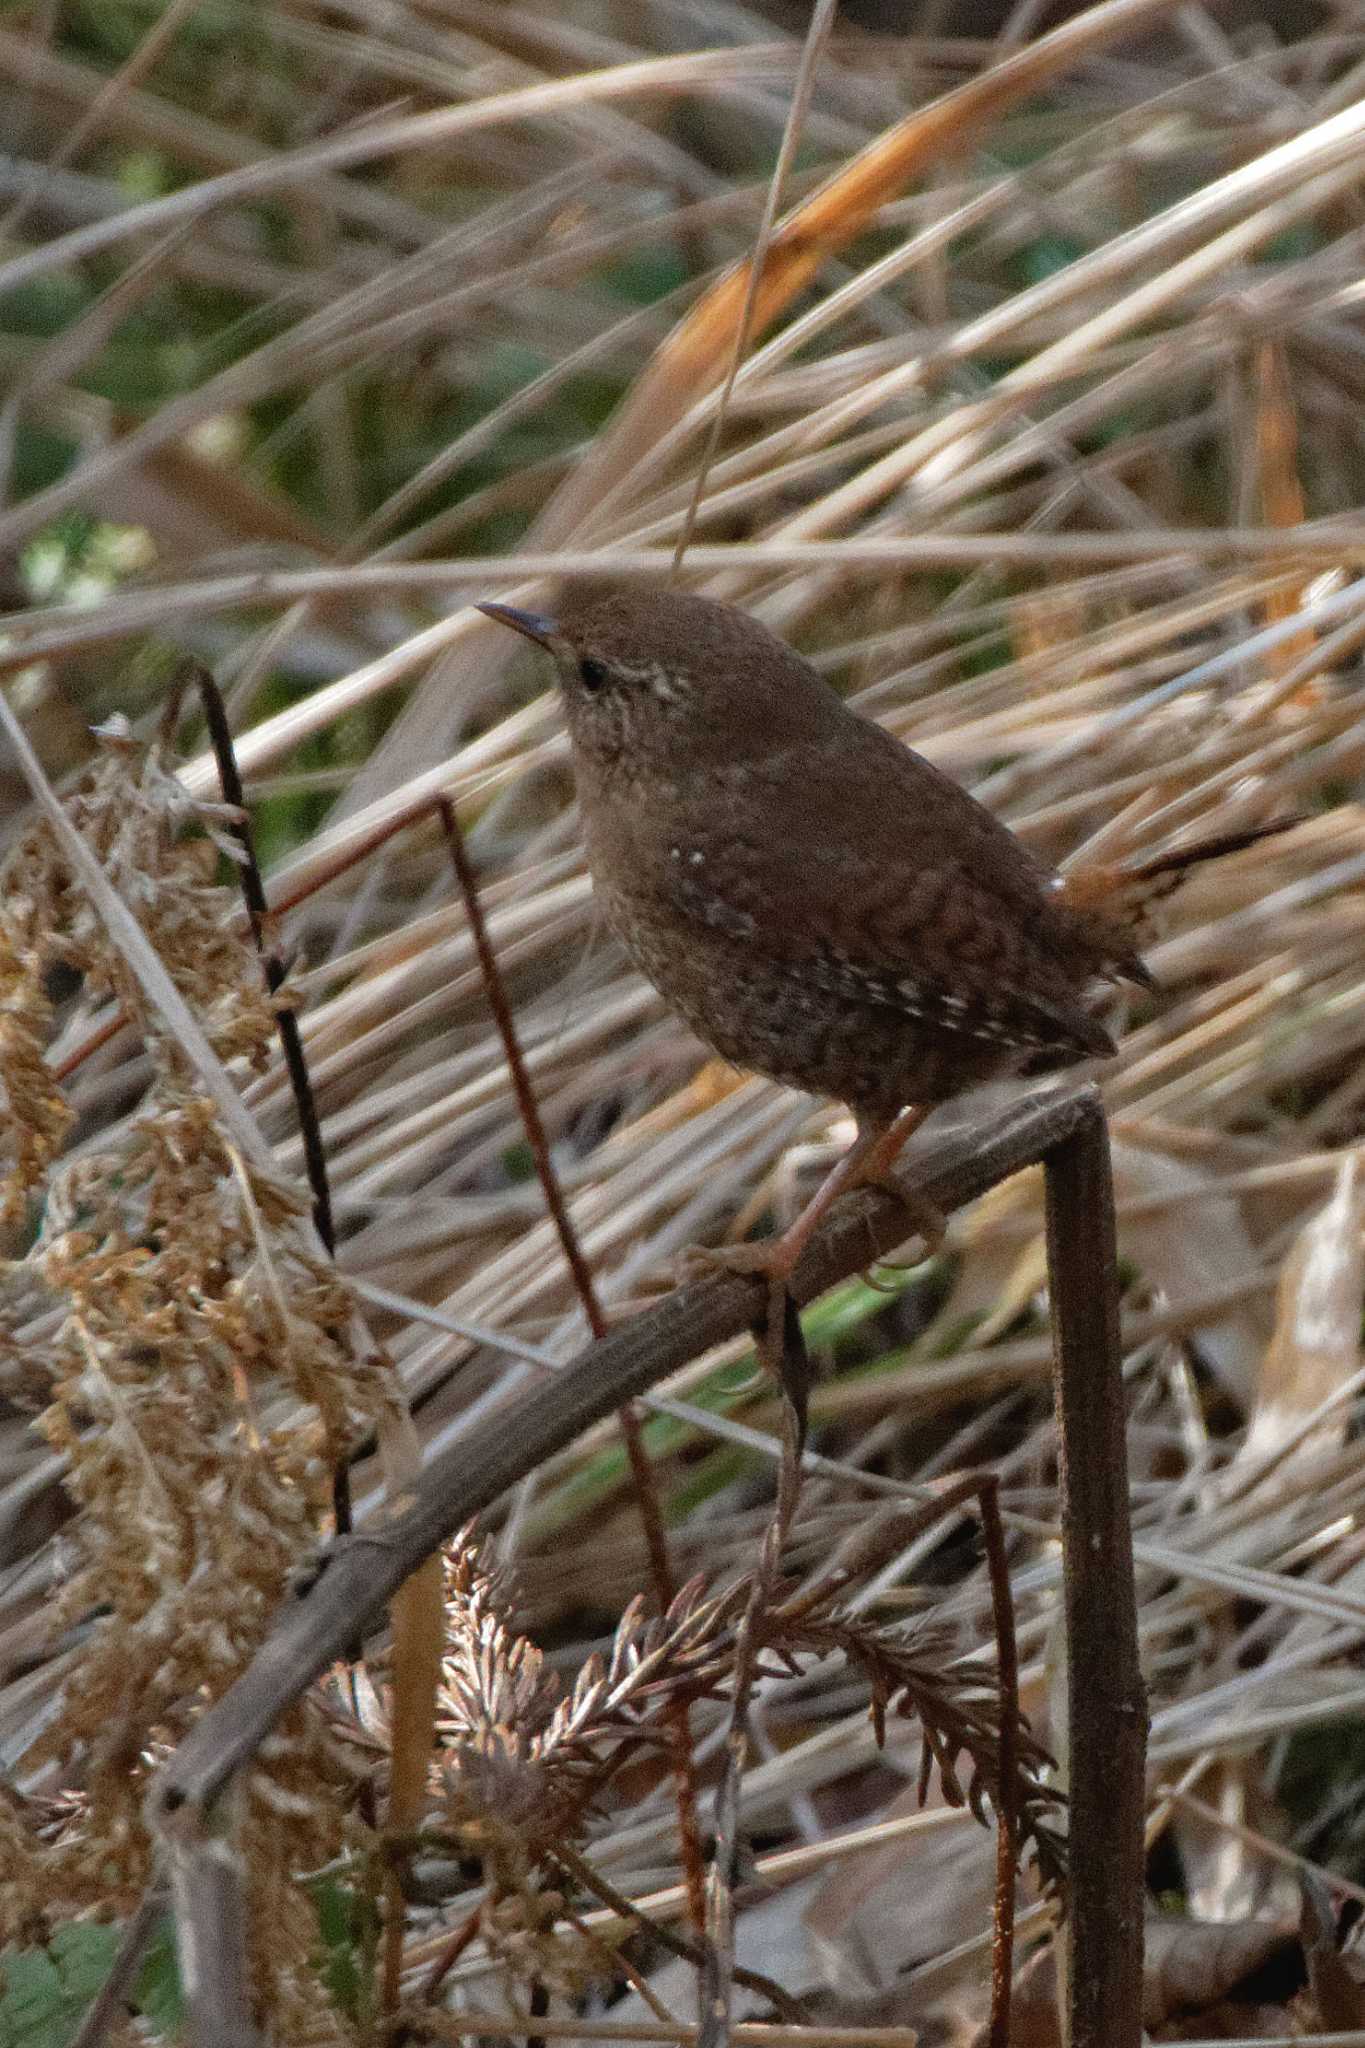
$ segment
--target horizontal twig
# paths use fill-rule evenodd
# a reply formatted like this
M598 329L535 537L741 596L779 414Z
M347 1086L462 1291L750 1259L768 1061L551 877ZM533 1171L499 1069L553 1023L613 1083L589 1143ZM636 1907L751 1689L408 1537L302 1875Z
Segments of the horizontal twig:
M731 2039L744 2048L834 2048L914 2048L920 2037L916 2029L901 2027L805 2027L767 2022L736 2022ZM673 2042L692 2043L701 2031L694 2023L680 2022L674 2027L649 2019L625 2022L599 2017L570 2018L537 2016L533 2030L539 2038L569 2041ZM527 2017L472 2010L443 2015L424 2008L405 2008L397 2017L418 2039L424 2036L462 2042L473 2036L524 2038L530 2030Z
M513 555L370 563L306 569L275 568L126 587L101 607L67 604L0 614L6 639L0 674L49 656L137 635L173 616L178 623L236 608L327 602L347 603L405 594L421 600L526 586L538 579L579 576L663 582L670 568L671 550L663 546L544 550ZM1048 568L1106 565L1244 562L1341 567L1365 564L1365 521L1347 516L1307 521L1292 528L1174 526L1056 533L932 531L838 539L708 542L691 547L687 564L694 575L835 569L845 574L1006 566ZM471 634L485 632L474 618L464 618L457 628ZM1292 639L1298 621L1282 622L1279 639Z

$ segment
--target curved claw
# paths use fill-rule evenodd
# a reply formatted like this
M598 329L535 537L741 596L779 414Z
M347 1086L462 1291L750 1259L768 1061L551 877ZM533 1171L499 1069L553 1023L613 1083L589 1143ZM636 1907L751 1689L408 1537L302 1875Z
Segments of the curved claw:
M936 1257L942 1251L948 1232L948 1216L920 1190L906 1187L888 1178L879 1178L866 1184L894 1198L907 1213L914 1229L923 1241L923 1256L925 1260Z

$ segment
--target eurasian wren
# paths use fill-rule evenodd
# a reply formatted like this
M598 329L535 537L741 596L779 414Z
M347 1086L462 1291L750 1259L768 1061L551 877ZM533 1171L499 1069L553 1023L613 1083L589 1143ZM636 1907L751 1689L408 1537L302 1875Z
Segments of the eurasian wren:
M835 1192L885 1169L911 1129L933 1106L1035 1059L1053 1067L1116 1052L1112 1037L1087 1002L1097 982L1122 978L1152 985L1135 947L1140 898L1190 862L1258 835L1244 834L1138 867L1053 873L959 785L844 703L808 662L751 617L725 603L669 590L628 588L568 597L554 620L493 603L480 607L553 653L565 702L591 874L611 924L639 968L702 1039L735 1064L848 1103L858 1118L861 1139L811 1209L772 1251L743 1247L743 1264L786 1275Z

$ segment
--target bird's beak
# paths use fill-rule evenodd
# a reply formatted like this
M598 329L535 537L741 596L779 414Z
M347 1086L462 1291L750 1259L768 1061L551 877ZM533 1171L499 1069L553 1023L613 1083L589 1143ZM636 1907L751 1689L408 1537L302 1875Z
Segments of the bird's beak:
M474 607L493 619L509 627L547 649L552 649L558 630L555 620L547 616L533 613L497 602L481 602Z

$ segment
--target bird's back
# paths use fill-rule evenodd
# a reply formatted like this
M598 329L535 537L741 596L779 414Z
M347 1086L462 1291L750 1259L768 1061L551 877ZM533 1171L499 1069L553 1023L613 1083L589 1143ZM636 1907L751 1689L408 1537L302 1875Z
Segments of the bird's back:
M962 787L846 705L804 658L733 607L674 593L621 594L561 620L562 631L636 691L631 739L619 714L611 746L593 746L594 703L570 704L591 864L613 924L644 971L701 1035L734 1060L882 1114L906 1101L942 1100L1035 1054L1057 1061L1113 1053L1112 1041L1082 1000L1088 985L1107 965L1095 924L1072 917L1052 873Z

